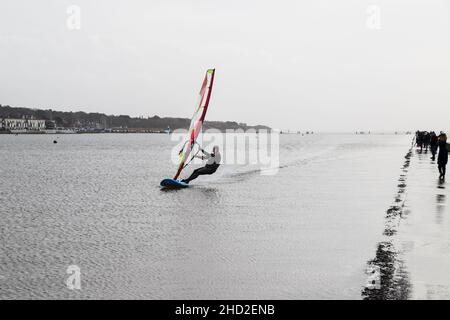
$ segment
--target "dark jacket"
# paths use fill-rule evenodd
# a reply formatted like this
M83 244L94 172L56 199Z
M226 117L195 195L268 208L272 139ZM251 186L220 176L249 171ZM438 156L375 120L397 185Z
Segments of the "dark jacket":
M440 140L438 143L439 148L438 159L438 164L441 165L446 165L448 161L448 152L447 145L445 141Z

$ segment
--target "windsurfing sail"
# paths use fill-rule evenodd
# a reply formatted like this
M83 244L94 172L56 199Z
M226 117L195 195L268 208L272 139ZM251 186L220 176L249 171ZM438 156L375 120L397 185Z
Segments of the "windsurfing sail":
M208 69L205 76L201 89L199 93L199 101L196 108L191 121L186 141L182 149L179 153L179 163L177 172L174 177L175 181L179 176L183 169L192 161L193 157L189 157L196 143L196 140L199 134L202 129L203 122L205 118L209 103L211 95L215 73L215 69Z

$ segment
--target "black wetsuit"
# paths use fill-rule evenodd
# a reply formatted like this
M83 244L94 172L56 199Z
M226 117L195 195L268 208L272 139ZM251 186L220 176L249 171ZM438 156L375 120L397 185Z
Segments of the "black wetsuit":
M437 152L438 144L438 139L436 135L435 134L431 134L430 141L430 148L432 155L432 159L434 160Z
M427 153L428 150L428 146L430 145L430 138L431 138L429 133L427 132L425 132L422 138L423 145L425 148Z
M215 173L218 168L220 165L220 156L219 154L217 158L215 154L209 154L205 152L204 152L210 160L208 161L213 163L206 164L204 167L194 170L190 177L186 179L183 179L182 182L188 183L196 178L201 175L209 175Z
M445 141L439 141L438 144L439 148L438 157L438 167L441 177L444 178L446 173L446 165L448 161L448 152L447 145Z
M423 143L423 132L417 131L416 134L416 143L417 147L420 147L422 151Z

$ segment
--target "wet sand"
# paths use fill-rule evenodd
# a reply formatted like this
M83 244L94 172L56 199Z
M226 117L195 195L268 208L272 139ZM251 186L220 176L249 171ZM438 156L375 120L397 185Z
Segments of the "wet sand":
M438 179L439 174L436 161L431 161L431 153L419 150L412 146L406 155L399 178L398 191L391 206L386 211L384 238L377 246L375 258L368 262L369 284L362 292L363 299L450 299L450 226L449 209L447 205L449 194L448 183Z

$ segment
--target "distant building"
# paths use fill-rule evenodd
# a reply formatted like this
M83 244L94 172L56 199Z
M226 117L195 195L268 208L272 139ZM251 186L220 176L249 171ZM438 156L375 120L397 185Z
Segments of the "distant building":
M0 130L5 130L13 132L16 131L20 132L31 131L44 131L46 128L46 120L28 119L24 118L22 119L4 118L0 118Z

